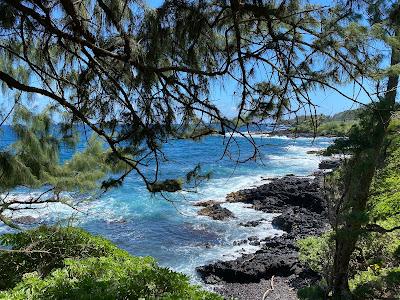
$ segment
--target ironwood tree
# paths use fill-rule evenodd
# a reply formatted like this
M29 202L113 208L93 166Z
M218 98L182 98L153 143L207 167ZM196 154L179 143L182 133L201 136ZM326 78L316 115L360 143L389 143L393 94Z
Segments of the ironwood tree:
M352 299L352 295L348 285L350 261L355 250L360 236L364 231L385 233L400 229L398 227L384 228L376 224L370 224L367 215L371 184L375 173L384 159L386 146L385 141L389 125L395 113L399 108L396 99L400 73L398 69L400 62L399 32L400 28L400 3L396 1L360 1L358 7L353 8L354 15L364 13L367 17L368 25L360 23L354 33L363 37L370 36L376 41L380 41L382 47L378 50L382 55L385 51L389 52L387 67L383 70L378 68L371 74L376 86L376 96L361 117L360 123L351 130L348 138L338 140L335 145L331 147L330 151L340 150L353 156L345 164L340 184L342 191L334 206L333 228L335 232L335 246L331 288L335 299ZM373 45L370 51L376 51Z
M150 191L177 191L183 186L172 178L165 182L159 179L160 164L166 159L161 146L170 139L183 138L197 139L210 134L224 134L224 153L240 163L257 157L257 147L253 139L241 133L238 128L252 123L259 124L266 119L278 119L288 111L295 112L305 108L314 110L309 94L316 87L333 88L350 99L355 99L342 93L336 83L352 80L362 88L360 79L374 63L360 43L343 38L349 33L342 24L349 12L305 4L300 1L266 1L262 3L231 1L165 1L159 8L149 8L139 1L117 1L95 0L13 1L1 0L0 4L2 12L0 49L1 53L0 80L8 91L18 97L23 93L47 98L66 112L63 129L68 132L77 122L83 124L103 139L111 150L109 160L120 160L130 167L119 177L111 178L105 182L108 187L119 183L133 170L141 177ZM227 118L212 98L209 85L226 80L236 82L237 114L235 119ZM238 145L233 132L238 133L255 147L251 157L235 157L230 150ZM150 165L154 166L154 172L145 171Z

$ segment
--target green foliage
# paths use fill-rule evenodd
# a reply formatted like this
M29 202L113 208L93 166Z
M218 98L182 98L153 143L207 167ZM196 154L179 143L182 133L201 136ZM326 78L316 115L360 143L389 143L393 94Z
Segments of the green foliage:
M103 145L100 140L93 135L87 143L87 147L84 151L76 153L71 159L61 164L58 156L61 143L65 141L62 136L57 138L57 133L51 119L51 112L47 111L37 115L33 114L24 107L19 107L14 115L13 124L13 128L18 138L17 142L10 146L10 149L0 153L0 167L2 172L6 172L10 176L2 176L0 180L0 188L4 190L10 189L20 185L36 188L44 186L48 186L53 187L55 192L66 191L78 191L82 192L94 189L97 185L98 181L111 172L117 172L123 170L125 166L121 162L118 164L109 164L108 159L108 152L104 150Z
M101 257L99 258L90 258L79 260L66 260L64 268L56 270L43 279L34 274L28 274L12 291L0 293L0 299L44 299L149 299L184 299L191 300L222 299L222 297L190 285L188 279L185 275L173 272L165 268L157 267L153 260L148 258L125 258Z
M175 192L181 190L183 185L183 180L177 179L167 179L167 180L156 182L150 185L150 192L155 192L153 193L164 191L171 192Z
M333 244L333 232L327 232L319 237L311 236L304 239L298 241L298 245L300 250L299 257L300 261L306 264L313 270L321 274L330 270L332 265L332 256L328 257L328 253L332 252Z
M358 249L355 253L355 259L353 263L353 273L362 270L366 270L372 266L377 266L387 268L395 267L399 265L400 261L400 245L399 234L395 232L394 232L384 234L378 233L364 233L360 238L358 244Z
M12 278L6 274L13 274L13 282L9 282L9 286L14 288L0 293L0 299L117 299L210 299L223 299L219 296L203 290L190 284L187 276L158 266L151 257L135 257L130 255L125 251L121 250L105 239L93 236L80 229L68 228L40 227L40 228L17 234L9 234L2 237L3 244L10 245L17 249L29 250L31 253L6 253L6 266L2 267L2 271L7 277L2 276L1 278ZM52 254L34 253L37 249L53 253Z
M363 231L359 238L350 262L350 288L357 299L374 299L379 297L391 299L399 299L400 283L399 279L400 253L400 231L396 231L385 233ZM374 176L365 213L355 213L345 208L339 217L344 218L351 218L355 221L365 224L372 223L377 224L387 229L391 229L400 225L400 193L399 189L400 183L400 120L394 115L387 131L384 142L384 159L380 162L379 167ZM329 269L331 265L334 246L333 240L327 237L334 237L328 233L319 237L312 237L299 241L300 251L300 259L313 269L321 274L326 280L319 285L301 290L302 299L318 299L318 291L324 289L329 278ZM373 140L361 133L362 128L357 125L352 130L349 140L345 141L347 149L360 153L362 148L370 146ZM340 189L342 183L343 173L348 166L344 167L327 176L325 183ZM368 120L368 113L362 117L360 124L366 124L374 120ZM340 231L335 234L344 234L343 239L355 232ZM359 170L353 170L351 174L363 174L363 163ZM341 147L337 141L336 146Z
M391 123L388 129L388 135L386 141L386 157L382 167L378 170L373 182L371 189L371 196L368 204L371 221L378 222L385 222L386 225L393 226L400 223L400 216L398 213L400 209L400 139L399 130L400 132L400 119L394 119Z
M339 138L335 140L333 145L329 146L325 154L330 155L338 153L343 154L341 153L361 154L362 152L366 153L369 149L373 149L376 144L377 138L384 133L381 122L383 115L382 111L386 113L389 109L385 107L386 103L383 101L371 104L359 113L359 121L354 124L350 129L346 137ZM399 106L395 106L393 110Z
M174 192L182 190L184 185L188 186L192 185L193 186L197 186L201 181L205 181L211 179L211 172L203 172L200 164L197 164L194 169L186 173L185 178L171 179L162 180L149 184L148 190L153 193L162 192Z
M0 181L0 189L4 191L19 186L26 186L34 188L49 186L53 188L54 192L69 191L76 191L83 192L96 188L98 181L111 172L123 171L124 167L123 163L112 165L107 162L108 152L104 150L102 143L93 135L89 141L87 147L84 151L76 153L71 159L60 165L59 156L59 149L63 141L62 137L58 137L51 119L51 115L49 111L45 111L37 115L33 114L24 107L19 107L14 115L13 124L13 129L17 135L18 140L7 150L0 152L0 167L1 173L5 173L9 176L1 176Z
M349 132L352 126L356 124L356 121L320 121L320 123L315 124L310 120L306 120L296 125L290 129L294 132L298 132L301 133L305 132L310 133L314 133L321 136L346 136Z
M41 226L33 230L29 230L14 234L5 234L0 237L0 244L14 250L14 252L0 251L0 276L2 280L0 282L0 289L6 289L12 287L21 280L23 274L27 273L36 272L41 276L45 276L53 270L64 266L64 259L69 258L84 258L89 257L112 256L127 257L128 253L118 248L108 241L100 237L93 236L81 229L68 227L64 228L60 227L53 227Z
M302 300L318 300L325 299L325 291L319 286L309 286L311 287L306 287L299 290L297 294L298 298Z
M127 168L126 164L120 160L116 161L111 159L111 150L105 150L103 143L94 133L88 141L86 147L83 151L75 153L72 158L62 163L59 158L59 152L62 145L73 147L77 141L77 134L72 128L68 134L52 122L52 109L47 109L39 114L34 114L25 107L18 105L14 114L12 128L17 136L17 141L7 148L0 151L0 174L7 174L7 176L0 176L0 192L8 192L14 188L22 186L34 189L44 188L48 191L36 199L27 200L25 206L18 206L18 200L6 196L0 204L0 221L10 226L16 227L8 217L7 212L11 210L22 210L26 208L32 208L46 202L59 202L74 206L73 199L62 196L62 192L70 192L78 194L85 194L89 200L91 193L97 191L100 186L99 182L109 174L125 172Z
M358 299L375 299L379 298L388 299L400 299L400 267L387 269L381 268L377 265L373 265L366 271L361 272L355 276L352 280L349 281L350 287L354 295Z
M396 231L385 233L366 233L362 235L358 243L359 251L358 256L363 258L358 264L354 264L353 269L356 274L350 282L350 284L354 294L361 299L370 299L383 296L390 298L399 298L400 284L400 231ZM398 117L394 117L389 127L385 142L385 157L376 173L371 187L368 205L368 212L369 222L377 224L387 229L393 228L400 225L399 207L400 197L400 193L399 189L400 183L400 138L399 134L400 124Z

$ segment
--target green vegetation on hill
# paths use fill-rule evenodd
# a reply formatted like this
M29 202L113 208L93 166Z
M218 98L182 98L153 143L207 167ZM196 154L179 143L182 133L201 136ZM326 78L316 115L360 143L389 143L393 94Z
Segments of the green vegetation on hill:
M342 111L344 112L337 113L330 117L328 118L332 121L354 121L358 119L359 119L360 113L364 112L364 108L356 108L358 109L353 109Z
M144 299L181 299L222 300L222 297L210 292L201 290L198 286L191 285L187 276L158 266L152 257L135 257L120 249L104 238L93 236L81 229L69 227L65 228L40 226L39 228L15 234L6 234L1 236L0 243L12 249L0 251L1 266L0 264L1 286L0 299L13 299L17 300L30 299Z
M292 133L310 133L315 134L321 136L346 136L349 131L354 124L356 124L356 121L323 121L318 125L314 125L312 121L307 120L302 123L296 125L291 128Z
M360 112L362 112L362 109L356 109L352 110L347 110L332 116L320 115L314 116L313 118L309 117L302 116L296 119L292 119L287 122L290 127L290 131L294 133L302 134L306 133L309 134L313 134L321 136L340 136L338 137L346 136L353 125L357 124Z

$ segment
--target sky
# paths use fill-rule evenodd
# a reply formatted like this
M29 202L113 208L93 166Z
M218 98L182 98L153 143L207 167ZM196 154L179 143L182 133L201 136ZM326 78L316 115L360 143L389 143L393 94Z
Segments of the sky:
M351 101L334 90L328 89L323 90L319 89L314 91L310 92L310 97L313 103L316 107L317 113L321 113L327 115L332 115L345 110L358 108L359 104ZM211 89L211 96L214 102L229 116L234 116L237 111L237 107L240 101L234 93L235 89L234 83L226 81L224 85L214 84ZM358 88L354 88L353 84L346 84L339 87L339 90L343 93L349 96L354 97L357 101L365 104L369 102L369 96ZM373 90L373 86L367 86L367 90ZM308 110L305 114L309 114Z
M317 113L321 113L327 115L332 115L345 110L358 108L360 104L351 101L334 90L326 89L325 90L319 89L310 93L312 102L316 105ZM233 93L234 88L232 84L226 83L224 87L220 86L213 87L212 92L214 100L222 106L228 115L233 115L237 110L237 106L240 100L235 100ZM365 104L370 102L368 95L359 89L355 88L353 84L346 84L339 87L340 91L344 94L355 98L357 101ZM307 3L325 6L331 6L335 1L323 0L308 0ZM163 0L150 0L150 5L157 6L161 4ZM364 87L369 91L373 91L375 87L371 84L369 84Z
M312 101L317 107L317 113L322 113L328 115L332 115L338 112L349 109L357 108L359 106L332 90L326 89L328 90L316 90L310 94ZM217 106L221 108L222 112L229 117L233 117L237 111L239 100L234 94L236 84L231 81L226 80L223 82L213 83L211 87L211 99ZM46 106L49 102L45 97L39 96L33 104L30 104L34 110L39 110ZM353 95L354 92L352 84L340 86L340 91L347 95ZM368 103L368 96L364 93L359 93L356 91L357 96L357 101L364 103ZM332 1L318 0L310 0L312 4L332 5ZM150 7L158 7L162 2L162 0L147 0ZM0 96L0 105L7 107L7 97L4 95ZM372 86L370 88L372 91Z

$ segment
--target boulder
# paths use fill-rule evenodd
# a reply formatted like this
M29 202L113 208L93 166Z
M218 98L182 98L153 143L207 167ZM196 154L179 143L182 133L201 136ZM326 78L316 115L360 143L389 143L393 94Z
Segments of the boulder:
M212 200L204 200L206 201L202 201L194 203L193 206L202 207L207 207L211 206L222 203L220 201Z
M219 204L214 204L205 207L201 209L198 213L200 215L206 216L210 217L215 220L223 220L234 217L233 213L229 210L223 207Z
M250 221L243 223L244 222L239 223L240 226L247 227L255 227L259 225L264 221L266 220L264 219L260 219L258 220Z
M29 216L22 216L14 218L11 220L15 223L28 225L31 224L35 224L39 222L39 219L28 215Z
M330 169L332 170L336 169L341 165L341 161L338 159L330 159L328 160L324 160L319 163L319 169L323 170Z

